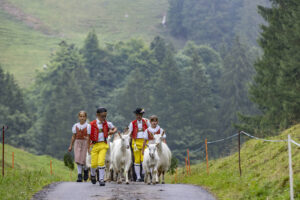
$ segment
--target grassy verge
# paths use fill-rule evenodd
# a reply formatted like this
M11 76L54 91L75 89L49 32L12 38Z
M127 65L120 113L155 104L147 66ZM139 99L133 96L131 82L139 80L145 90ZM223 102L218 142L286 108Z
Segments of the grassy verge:
M280 200L285 199L289 199L289 177L288 148L286 142L274 142L274 143L255 140L250 140L243 144L241 151L242 169L242 177L239 176L238 161L238 154L236 153L230 156L215 160L209 161L209 166L210 174L206 175L206 162L191 166L191 175L187 176L185 173L184 168L179 168L177 175L177 182L182 183L200 185L207 189L211 192L216 195L218 199L258 199L276 199ZM292 145L292 158L293 166L295 199L300 199L300 148L293 144ZM270 139L287 139L287 135L290 134L293 140L299 143L300 139L300 124L285 131L279 136ZM174 176L169 176L166 178L168 183L174 183Z
M45 186L51 183L61 181L76 181L76 171L71 172L67 167L65 167L63 162L55 159L49 156L37 156L5 144L5 176L0 178L0 199L10 199L14 200L19 199L30 199L32 195L40 190ZM50 160L52 160L53 175L50 174ZM12 170L12 152L14 152L14 167ZM1 158L0 162L2 163L2 149L2 145L0 145L1 149ZM1 163L1 170L2 172L2 165Z

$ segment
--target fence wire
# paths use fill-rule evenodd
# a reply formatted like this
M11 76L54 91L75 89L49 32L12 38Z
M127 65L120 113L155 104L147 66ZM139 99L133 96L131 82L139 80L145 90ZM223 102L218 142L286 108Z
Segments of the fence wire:
M300 144L299 144L293 140L291 138L291 142L300 147Z
M230 139L234 137L238 136L238 133L235 134L230 136L219 140L211 141L207 142L207 144L211 144L223 141Z
M257 136L250 135L250 134L243 131L241 131L241 133L249 137L259 140L270 142L287 142L287 140L269 140L261 138L255 137Z

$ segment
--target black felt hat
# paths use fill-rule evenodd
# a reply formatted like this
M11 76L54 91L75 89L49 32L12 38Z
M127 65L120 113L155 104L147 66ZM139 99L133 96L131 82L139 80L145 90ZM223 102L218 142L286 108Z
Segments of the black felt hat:
M135 108L137 109L133 112L136 114L144 114L145 110L144 112L144 109L140 108Z
M98 107L96 113L100 113L107 112L107 109L103 107Z

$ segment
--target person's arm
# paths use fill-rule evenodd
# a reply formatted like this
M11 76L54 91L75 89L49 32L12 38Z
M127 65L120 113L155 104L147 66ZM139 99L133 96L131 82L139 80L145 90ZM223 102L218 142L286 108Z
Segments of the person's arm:
M142 155L144 155L144 151L146 144L147 140L144 140L143 146L142 149Z
M110 122L108 122L108 129L109 127L108 135L112 135L117 132L117 128Z
M163 140L162 140L165 144L166 142L166 134L164 130L162 128L161 130L163 133Z
M114 128L110 129L108 133L108 135L111 135L117 132L117 128L115 126Z
M73 134L71 140L70 147L69 145L68 151L71 152L73 146L75 141L76 135L77 134Z
M88 149L87 150L90 155L90 143L91 145L90 137L89 133L87 137L88 139L87 140L88 144L87 145Z

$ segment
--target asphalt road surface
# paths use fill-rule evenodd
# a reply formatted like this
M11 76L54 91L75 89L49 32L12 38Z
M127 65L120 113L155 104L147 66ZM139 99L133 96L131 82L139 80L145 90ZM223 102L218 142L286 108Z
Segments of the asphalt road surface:
M108 183L107 182L105 187L100 187L98 183L94 185L89 182L85 183L69 182L62 182L58 183L55 183L48 186L33 196L32 200L100 200L174 200L192 200L196 199L205 200L215 200L215 197L202 188L198 186L182 184L167 184L147 185L143 183L132 183L132 182L128 185L124 184Z

